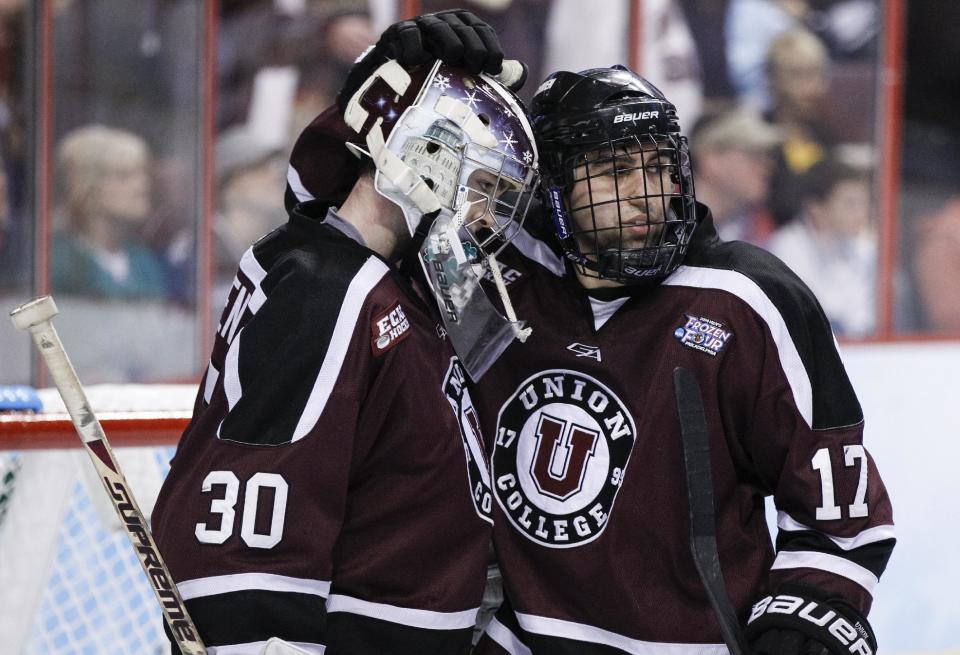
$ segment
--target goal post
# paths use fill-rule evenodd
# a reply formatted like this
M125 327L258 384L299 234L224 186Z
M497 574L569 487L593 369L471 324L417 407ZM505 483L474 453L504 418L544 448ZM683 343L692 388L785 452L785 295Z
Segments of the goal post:
M163 632L163 617L150 585L74 429L56 389L40 389L43 410L38 413L0 413L0 565L0 628L6 653L32 655L65 655L107 652L128 653L169 653L169 643ZM91 407L99 416L119 462L144 514L149 518L178 438L189 421L197 385L92 385L85 388Z

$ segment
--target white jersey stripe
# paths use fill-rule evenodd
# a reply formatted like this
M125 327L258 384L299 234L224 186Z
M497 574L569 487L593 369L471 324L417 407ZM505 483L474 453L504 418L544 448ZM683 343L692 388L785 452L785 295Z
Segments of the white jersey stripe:
M769 298L755 282L743 274L732 270L685 266L681 266L663 281L663 285L716 289L726 291L738 297L748 304L766 323L776 343L781 365L792 391L794 399L800 413L808 427L812 427L813 396L811 382L795 345L790 335L783 317Z
M242 395L242 387L239 376L239 357L240 345L243 333L242 328L237 334L228 348L224 361L223 383L225 396L228 404L228 411L234 408ZM219 437L220 427L218 425L217 436Z
M253 252L253 248L251 247L246 250L241 258L239 265L240 270L249 278L254 285L254 289L249 304L250 311L255 314L266 301L266 296L262 288L262 283L265 278L267 273L256 259Z
M848 579L860 585L872 595L875 588L879 581L877 577L870 571L842 557L813 551L781 551L777 555L771 569L782 569L809 568L823 570Z
M268 643L267 641L259 641L240 644L217 646L207 646L207 651L208 655L262 655ZM301 642L287 642L293 645L312 655L323 655L325 652L325 646L320 644Z
M314 197L305 187L297 171L292 165L288 165L287 181L292 191L300 202L306 202L314 199Z
M516 635L494 617L487 626L484 633L492 640L499 645L511 655L532 655L532 651L520 641Z
M589 625L517 612L516 616L521 626L528 632L613 647L634 655L729 655L726 646L722 644L693 644L650 642L634 639Z
M184 600L239 591L252 590L298 593L328 597L331 583L323 580L307 579L264 573L245 573L192 579L178 583L177 586Z
M838 537L807 526L797 521L783 511L778 511L777 525L781 530L789 532L796 531L815 531L825 536L843 550L851 550L861 546L896 537L894 526L889 524L876 526L863 531L852 537Z
M408 626L427 629L446 630L469 628L474 626L479 608L458 612L443 612L406 608L380 603L376 603L334 593L328 598L326 606L328 613L345 612L387 621Z
M388 266L372 255L364 264L350 283L341 307L322 365L313 385L310 395L293 434L292 441L296 441L307 435L318 421L339 375L361 310L368 294L388 272Z
M224 390L228 405L228 409L232 409L242 396L242 387L240 381L238 363L242 328L234 337L229 346L224 363ZM246 250L240 260L239 268L248 279L253 283L254 287L246 307L252 314L256 314L265 302L266 296L261 285L267 274L254 256L252 247ZM239 322L242 317L238 315L233 320ZM239 284L235 279L234 284ZM212 389L210 395L212 397Z

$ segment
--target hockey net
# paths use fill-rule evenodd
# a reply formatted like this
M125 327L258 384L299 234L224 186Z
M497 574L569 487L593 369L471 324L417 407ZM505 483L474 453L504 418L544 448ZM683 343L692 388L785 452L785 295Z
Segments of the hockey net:
M31 655L158 654L171 652L163 630L162 614L136 556L55 390L39 390L44 410L38 414L0 413L0 638L3 653ZM177 440L188 423L196 389L195 385L93 385L86 391L140 506L148 520Z

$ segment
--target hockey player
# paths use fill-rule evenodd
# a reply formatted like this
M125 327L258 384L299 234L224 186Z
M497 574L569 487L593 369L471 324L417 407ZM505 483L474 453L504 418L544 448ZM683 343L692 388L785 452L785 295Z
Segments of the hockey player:
M346 115L354 151L367 159L345 199L324 197L294 207L286 224L257 242L244 255L218 327L214 349L196 401L193 419L181 440L152 517L157 541L206 645L232 655L259 655L273 638L270 652L307 652L331 655L460 654L468 651L486 577L492 504L486 459L466 376L480 373L513 338L519 327L498 315L478 284L489 263L522 219L536 178L536 152L527 118L511 93L490 76L430 60L408 71L391 61L376 70L367 87L373 100L350 104ZM419 282L393 265L406 254L425 270ZM336 160L316 162L337 177Z
M674 106L650 82L621 67L551 75L534 97L532 108L548 212L564 259L517 239L528 257L511 260L511 292L518 314L532 322L537 337L510 347L474 393L485 432L498 435L490 458L495 501L495 542L509 600L490 627L480 653L669 653L677 655L727 652L689 551L688 506L681 439L670 374L678 365L693 372L702 386L709 434L720 562L732 602L755 654L874 653L877 645L865 615L894 543L891 506L885 488L862 442L863 415L839 356L827 319L810 291L778 259L747 243L719 241L708 208L695 202L693 172ZM779 513L776 548L771 544L764 518L764 497L772 495Z
M621 67L549 76L536 93L531 113L541 154L545 203L540 221L553 235L541 241L525 230L512 243L504 272L518 315L532 322L535 333L526 343L513 343L473 391L483 433L496 436L491 453L491 480L496 501L494 539L508 597L477 649L480 654L717 654L728 652L689 551L688 505L679 423L671 382L674 367L692 370L703 388L711 452L720 564L752 651L760 655L811 655L876 652L875 638L865 616L895 541L889 497L862 440L863 417L824 314L807 287L776 258L746 243L719 241L708 208L696 202L687 146L673 105L648 81ZM772 495L779 514L775 548L764 520L764 498ZM309 139L304 134L292 158L304 157Z

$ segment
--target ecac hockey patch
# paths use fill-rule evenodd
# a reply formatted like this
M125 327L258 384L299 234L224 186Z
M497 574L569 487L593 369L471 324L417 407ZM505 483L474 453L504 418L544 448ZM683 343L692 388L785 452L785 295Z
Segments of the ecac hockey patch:
M410 332L410 324L401 306L398 302L395 307L386 311L374 319L371 326L372 336L371 344L373 356L379 356L406 338Z
M705 353L711 356L715 356L722 350L733 335L732 331L723 329L723 324L708 318L686 315L686 320L685 324L676 328L674 334L681 344Z

